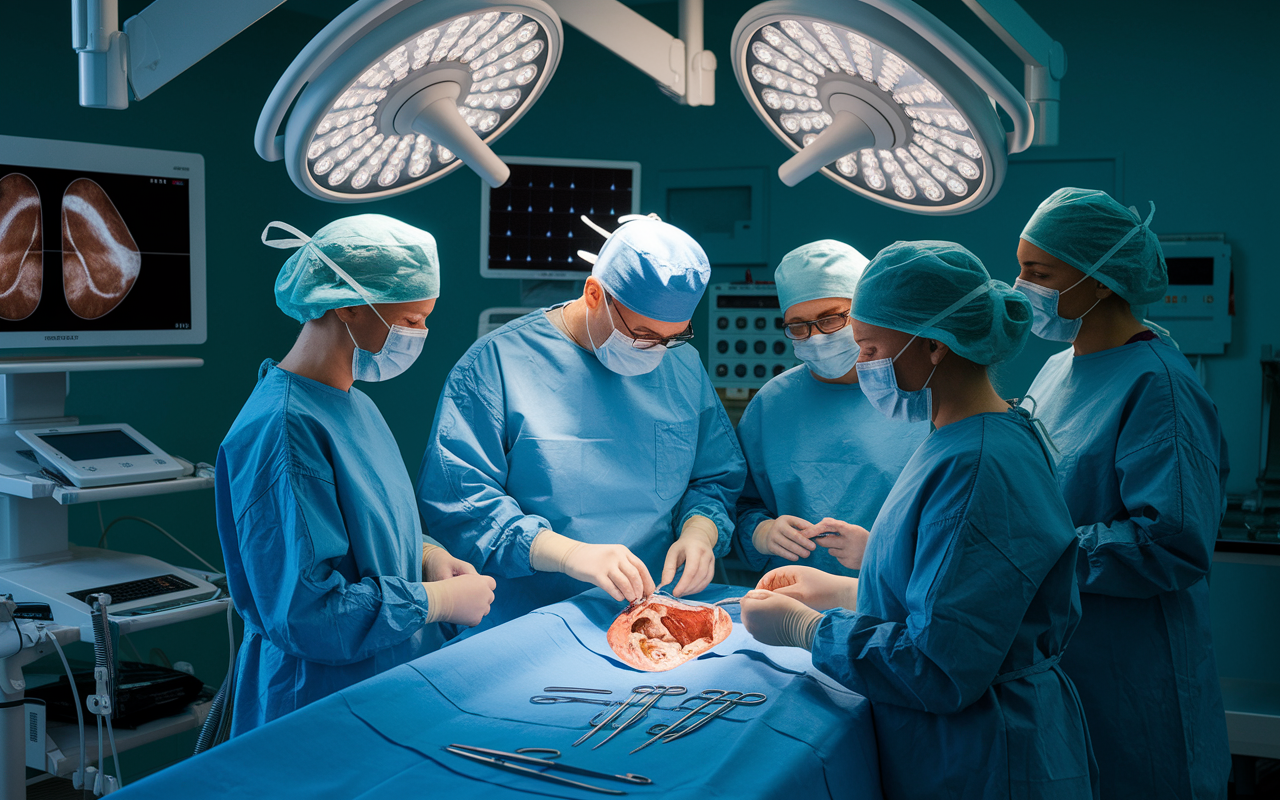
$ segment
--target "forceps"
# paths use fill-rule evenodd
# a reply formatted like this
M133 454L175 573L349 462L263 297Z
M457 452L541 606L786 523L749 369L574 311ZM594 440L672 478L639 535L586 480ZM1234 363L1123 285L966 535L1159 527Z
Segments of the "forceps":
M683 695L687 691L684 687L676 686L671 687L663 686L655 686L648 700L633 716L617 728L604 739L591 749L596 749L601 746L647 713L650 708L662 697L668 695Z
M632 751L632 754L661 738L665 744L671 742L690 734L737 705L752 706L762 704L767 700L767 696L761 693L744 693L736 691L716 690L706 690L699 696L708 698L704 702L671 725L654 725L646 731L653 737ZM713 703L723 703L720 707L683 729L677 730L678 726Z
M444 748L447 752L509 771L520 773L543 780L606 794L621 795L626 792L584 783L537 770L532 767L542 767L549 771L558 770L587 777L620 781L640 785L652 784L649 778L631 773L621 774L609 774L561 763L553 760L560 757L560 751L552 748L519 748L514 753L466 745L454 744ZM542 758L534 757L535 753L546 756Z
M583 743L601 729L611 722L630 706L656 692L654 700L666 694L684 694L686 690L682 687L673 687L642 685L633 688L631 696L614 711L594 726L585 734L572 744L576 747ZM648 705L642 710L647 711ZM633 717L628 724L637 717Z

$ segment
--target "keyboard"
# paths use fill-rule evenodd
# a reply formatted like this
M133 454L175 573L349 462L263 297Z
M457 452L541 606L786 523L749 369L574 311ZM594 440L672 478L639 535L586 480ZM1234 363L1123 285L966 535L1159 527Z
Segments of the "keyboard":
M112 605L120 604L197 588L196 585L174 574L159 576L67 593L72 597L89 605L88 596L103 593L110 595Z

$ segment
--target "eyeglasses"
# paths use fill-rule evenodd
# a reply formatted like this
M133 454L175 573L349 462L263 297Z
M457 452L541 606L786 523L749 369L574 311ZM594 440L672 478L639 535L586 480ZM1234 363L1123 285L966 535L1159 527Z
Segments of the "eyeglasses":
M822 334L832 334L847 326L851 312L847 311L839 314L824 317L814 320L789 323L784 326L784 332L787 338L794 340L804 340L812 337L814 327Z
M632 340L635 348L645 350L660 346L671 349L687 343L695 337L691 322L683 332L669 337L658 337L638 335L631 330L620 310L617 315ZM616 307L617 305L611 297L605 299Z

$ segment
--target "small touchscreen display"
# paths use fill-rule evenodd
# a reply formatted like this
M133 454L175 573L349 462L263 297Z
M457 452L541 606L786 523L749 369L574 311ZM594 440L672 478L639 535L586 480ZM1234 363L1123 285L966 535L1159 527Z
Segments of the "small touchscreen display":
M45 434L38 437L73 461L85 461L101 459L148 455L152 452L121 430L104 430L98 431L58 434Z

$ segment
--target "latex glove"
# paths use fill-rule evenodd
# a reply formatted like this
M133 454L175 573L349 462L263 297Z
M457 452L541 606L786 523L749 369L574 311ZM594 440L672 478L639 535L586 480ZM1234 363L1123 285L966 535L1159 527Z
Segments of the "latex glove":
M428 599L428 623L447 622L474 627L488 614L494 598L495 581L492 577L476 574L466 574L423 583Z
M759 524L752 535L752 543L756 550L762 554L779 556L791 561L807 557L817 546L812 540L801 532L813 528L813 524L795 516L781 515L775 519L765 520Z
M531 547L530 562L534 570L545 572L560 572L578 580L594 584L605 591L616 600L634 602L650 595L656 590L646 565L624 545L589 544L577 541L545 529L536 536Z
M818 545L828 548L829 552L846 568L860 570L870 532L862 527L830 518L825 518L801 534L814 538ZM828 534L819 538L820 534Z
M757 589L766 590L796 599L813 609L823 611L835 608L856 609L858 581L854 578L831 574L814 568L801 566L785 566L767 572L757 584Z
M821 614L795 599L775 592L753 589L745 595L741 602L741 621L755 639L763 644L811 649L818 625L822 618Z
M701 592L713 580L715 561L714 548L719 539L716 525L708 518L696 515L687 520L678 539L669 549L665 560L660 587L670 584L682 564L684 571L672 594L677 597Z
M457 576L471 574L478 574L476 568L470 563L452 556L442 547L424 542L423 547L423 576L426 582L438 581Z

